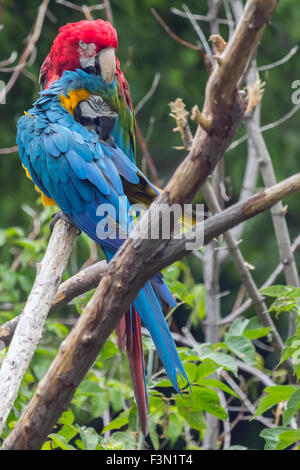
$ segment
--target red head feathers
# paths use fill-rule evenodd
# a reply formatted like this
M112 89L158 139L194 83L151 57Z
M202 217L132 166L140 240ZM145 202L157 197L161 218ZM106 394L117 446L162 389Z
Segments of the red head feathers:
M83 20L76 23L68 23L59 29L59 33L53 43L52 47L41 68L41 81L44 88L46 88L55 80L60 77L65 70L74 70L80 67L80 55L79 50L82 43L86 45L94 44L93 55L104 49L109 48L117 49L118 44L117 33L109 22L99 19L93 21ZM117 69L119 64L117 60Z

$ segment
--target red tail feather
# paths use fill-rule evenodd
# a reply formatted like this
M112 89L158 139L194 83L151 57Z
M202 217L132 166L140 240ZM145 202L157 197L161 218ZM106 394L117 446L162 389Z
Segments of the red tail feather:
M139 415L142 431L144 435L148 435L148 413L147 398L144 377L143 351L142 347L141 324L140 318L135 309L132 306L132 317L128 311L125 316L126 326L126 338L127 340L126 345L128 360L129 360L131 376Z

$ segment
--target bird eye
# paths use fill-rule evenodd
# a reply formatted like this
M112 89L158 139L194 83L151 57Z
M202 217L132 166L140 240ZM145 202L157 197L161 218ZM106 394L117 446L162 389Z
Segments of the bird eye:
M81 40L79 41L79 45L82 49L86 50L88 46L89 45L85 43Z

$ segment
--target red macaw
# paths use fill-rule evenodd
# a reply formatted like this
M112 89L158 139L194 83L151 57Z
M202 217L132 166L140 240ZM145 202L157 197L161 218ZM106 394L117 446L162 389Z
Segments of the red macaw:
M128 213L131 204L139 202L149 205L159 192L135 165L135 133L134 116L128 86L115 53L118 44L116 31L109 22L100 20L90 21L84 20L77 23L67 24L61 28L42 66L40 77L42 88L40 97L18 122L17 140L20 157L27 173L41 193L43 202L48 205L56 204L80 230L86 233L101 246L109 262L123 242L120 232L129 232L129 228L123 221L124 212ZM147 435L147 402L141 332L141 319L149 331L172 384L178 392L177 372L188 380L163 314L161 301L172 307L176 304L160 273L144 286L117 328L118 343L121 350L126 347L138 410L143 433ZM114 221L119 231L116 237L98 235L98 223L105 218L98 215L98 208L109 203L117 210Z

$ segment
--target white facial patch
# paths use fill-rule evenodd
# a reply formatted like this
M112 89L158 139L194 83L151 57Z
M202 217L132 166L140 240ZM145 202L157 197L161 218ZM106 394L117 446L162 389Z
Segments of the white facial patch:
M79 50L78 48L79 55L79 59L81 67L82 68L84 69L90 66L94 66L95 62L94 55L95 57L96 49L96 44L92 43L87 44L82 41L79 41Z
M114 80L116 71L116 65L115 50L112 48L106 48L102 50L101 50L99 54L99 62L100 64L102 77L104 81L110 84Z

